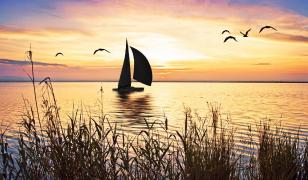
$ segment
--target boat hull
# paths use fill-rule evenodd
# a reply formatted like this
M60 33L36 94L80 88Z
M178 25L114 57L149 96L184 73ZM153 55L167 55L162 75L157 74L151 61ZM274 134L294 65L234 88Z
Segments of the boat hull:
M111 90L116 91L120 93L127 93L136 92L140 92L144 91L144 88L142 87L129 87L125 88L114 88Z

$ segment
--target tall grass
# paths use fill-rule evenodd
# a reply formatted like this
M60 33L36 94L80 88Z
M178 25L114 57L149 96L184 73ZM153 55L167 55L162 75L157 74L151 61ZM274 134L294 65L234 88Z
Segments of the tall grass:
M226 129L223 124L225 122L220 118L218 107L211 107L210 112L211 112L209 118L206 117L202 118L197 113L194 119L191 114L191 110L186 107L185 116L185 126L184 133L177 132L178 137L180 137L183 147L184 152L185 178L190 179L238 179L239 175L236 169L238 157L236 154L232 129Z
M8 126L4 126L1 122L0 133L0 147L1 167L1 172L0 177L2 177L2 179L9 179L13 178L16 173L15 164L14 159L11 153L9 153L8 148L8 144L7 140L5 136L6 131L8 130Z
M163 120L143 119L146 127L136 134L129 133L119 129L117 124L111 121L103 111L102 94L99 105L99 113L93 115L85 113L82 108L72 109L72 115L65 119L61 118L60 113L51 79L46 77L38 85L34 80L34 68L31 50L29 56L33 72L29 76L32 83L35 102L34 106L25 100L25 109L21 122L21 128L18 139L18 153L15 158L8 153L8 145L5 140L4 131L0 139L2 163L2 178L7 179L134 179L308 179L308 141L306 144L300 143L299 135L287 134L281 126L274 128L268 123L258 124L258 138L257 142L250 136L248 142L250 147L254 147L256 152L247 157L239 151L234 139L234 130L229 118L223 119L220 114L220 106L209 104L209 114L204 116L193 114L190 108L185 108L183 116L184 127L180 130L170 130L167 117ZM36 86L41 86L43 90L42 101L38 102ZM249 126L249 132L253 131Z
M260 179L298 179L300 175L301 168L302 162L301 151L299 141L299 135L293 135L289 133L284 132L282 127L277 127L273 131L268 123L263 123L265 124L261 124L261 127L259 135L259 142L260 144L258 150L258 159L259 173Z
M22 121L22 129L19 139L19 151L20 155L18 161L20 175L24 179L47 179L51 178L60 179L90 179L94 178L105 179L199 179L212 179L216 177L223 179L236 179L237 175L236 168L237 158L235 154L232 130L225 129L217 111L211 111L212 115L208 118L193 117L189 108L185 110L184 128L182 132L169 130L167 117L164 122L145 119L146 128L136 135L119 131L116 124L112 124L103 112L97 116L84 116L83 111L74 110L65 126L59 115L59 111L50 78L46 78L39 84L43 85L44 93L41 107L42 113L41 119L43 126L37 125L35 119L35 113L29 104ZM218 125L213 126L211 117L216 117L215 121Z

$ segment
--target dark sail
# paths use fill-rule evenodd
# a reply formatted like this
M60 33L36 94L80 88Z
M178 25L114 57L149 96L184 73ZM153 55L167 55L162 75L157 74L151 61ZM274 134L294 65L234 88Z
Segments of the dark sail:
M121 73L120 78L118 85L119 90L121 88L131 87L131 78L130 67L129 52L127 40L126 41L126 47L125 56L123 64Z
M132 47L131 48L133 53L134 59L134 73L133 78L138 81L144 84L151 86L152 80L152 70L150 65L147 59L141 52L136 49Z

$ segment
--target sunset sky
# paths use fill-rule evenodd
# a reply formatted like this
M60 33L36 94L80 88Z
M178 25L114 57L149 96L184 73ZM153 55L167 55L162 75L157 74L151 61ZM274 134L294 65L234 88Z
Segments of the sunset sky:
M125 40L127 37L129 45L136 48L145 54L153 69L153 76L156 81L289 81L308 81L308 0L302 0L168 0L159 0L155 1L145 0L55 0L0 0L0 80L24 80L29 69L26 53L31 42L37 77L41 78L48 76L55 80L78 81L76 80L91 81L118 80L125 52ZM230 41L222 43L227 34L220 34L225 29L229 29L239 42ZM279 31L266 30L259 35L258 31L264 25L271 25ZM93 56L93 51L98 48L107 48L111 54L101 52ZM239 32L247 30L252 27L249 38L243 38ZM63 52L64 56L54 57L57 52ZM130 51L131 66L134 60Z

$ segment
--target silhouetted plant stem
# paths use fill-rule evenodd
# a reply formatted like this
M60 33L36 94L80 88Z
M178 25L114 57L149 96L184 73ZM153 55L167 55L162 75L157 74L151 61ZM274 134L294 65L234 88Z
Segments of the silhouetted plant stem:
M40 116L38 105L37 94L36 89L35 78L34 69L34 65L32 53L31 45L30 43L30 48L28 52L28 59L30 60L31 66L31 76L29 76L30 80L31 80L34 93L33 92L34 96L35 104L37 116L38 118L40 128L42 129L41 121Z

